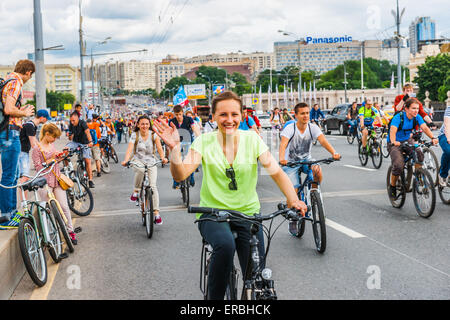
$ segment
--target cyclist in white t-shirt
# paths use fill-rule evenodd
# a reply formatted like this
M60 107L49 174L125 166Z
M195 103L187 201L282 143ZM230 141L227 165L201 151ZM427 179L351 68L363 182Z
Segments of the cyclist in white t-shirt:
M316 124L310 123L310 107L305 103L300 103L295 106L295 116L297 121L286 126L281 133L281 139L279 153L279 161L284 170L291 180L296 190L301 186L297 172L301 165L294 167L286 167L287 162L296 162L304 160L312 160L311 151L313 141L317 139L320 143L332 156L337 161L341 157L327 140L321 130ZM314 165L312 168L314 177L314 181L320 183L322 180L322 171L319 165ZM306 174L307 166L303 166L302 172ZM313 188L318 186L313 184Z

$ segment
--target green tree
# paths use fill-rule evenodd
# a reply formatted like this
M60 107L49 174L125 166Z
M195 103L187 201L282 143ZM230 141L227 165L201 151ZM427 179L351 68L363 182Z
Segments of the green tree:
M181 76L182 77L175 77L169 80L162 91L160 93L160 97L162 98L169 97L169 95L173 97L180 86L182 85L184 86L190 83L190 80L185 77Z
M424 64L418 67L418 74L414 81L419 87L418 99L422 100L425 99L425 92L429 91L430 95L429 97L432 101L436 101L444 98L444 94L445 88L449 83L447 82L448 76L450 69L450 54L439 54L434 57L427 57ZM440 88L444 86L444 88ZM446 100L446 93L445 98Z

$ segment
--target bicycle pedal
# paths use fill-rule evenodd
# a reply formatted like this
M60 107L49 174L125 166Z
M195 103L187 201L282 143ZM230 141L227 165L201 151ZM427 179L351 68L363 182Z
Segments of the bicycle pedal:
M64 253L60 254L58 258L61 259L65 259L69 257L69 256L65 251Z
M80 227L76 227L74 230L75 233L81 233L82 232L82 228Z

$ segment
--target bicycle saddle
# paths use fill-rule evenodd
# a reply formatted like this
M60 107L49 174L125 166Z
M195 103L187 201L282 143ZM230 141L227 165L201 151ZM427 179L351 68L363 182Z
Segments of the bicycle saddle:
M47 181L45 177L39 177L31 183L24 186L23 189L26 191L31 191L36 190L40 188L43 188L47 183Z

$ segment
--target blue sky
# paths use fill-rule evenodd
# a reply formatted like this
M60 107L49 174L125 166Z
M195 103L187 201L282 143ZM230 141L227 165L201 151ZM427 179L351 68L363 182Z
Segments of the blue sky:
M326 1L270 0L246 1L234 0L82 0L83 26L88 54L93 47L93 52L108 52L147 49L148 53L140 53L99 57L95 61L135 59L157 61L169 54L187 57L200 54L236 52L273 51L273 42L294 39L279 34L277 30L287 30L295 33L300 37L327 37L348 35L358 40L371 39L383 39L393 35L394 20L390 12L396 5L395 0ZM46 51L45 63L68 63L79 66L79 21L78 0L41 0L44 29L44 46L64 45L65 51ZM33 0L28 0L0 1L0 64L12 64L34 50L33 25ZM419 1L415 0L400 0L400 8L406 7L402 23L401 33L408 36L408 26L416 16L429 16L436 21L437 34L450 38L450 1L442 0ZM107 37L113 38L107 45L95 45Z

